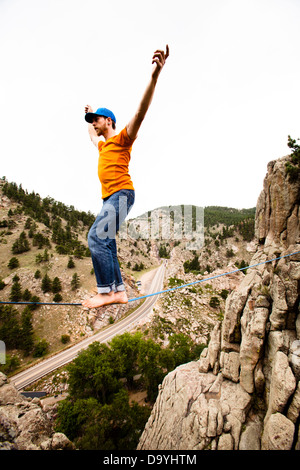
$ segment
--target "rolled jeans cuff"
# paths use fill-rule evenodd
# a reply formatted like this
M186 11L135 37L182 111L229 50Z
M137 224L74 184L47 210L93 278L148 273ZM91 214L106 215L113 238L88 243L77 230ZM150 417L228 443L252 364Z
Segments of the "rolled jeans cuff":
M116 285L115 282L113 284L106 286L97 286L97 290L99 294L101 294L110 293L111 291L118 292L125 291L125 287L123 283Z

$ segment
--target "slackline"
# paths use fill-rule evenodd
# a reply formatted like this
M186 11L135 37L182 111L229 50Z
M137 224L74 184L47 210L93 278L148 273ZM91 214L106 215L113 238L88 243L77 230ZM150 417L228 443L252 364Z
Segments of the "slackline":
M300 253L299 251L282 256L278 257L255 264L217 275L199 280L184 284L164 290L157 292L134 298L128 299L128 302L131 302L154 296L162 294L184 288L195 284L204 282L241 271L250 269L258 266L276 261L285 258L295 255ZM21 301L17 302L11 301L0 301L0 304L7 304L30 305L41 305L64 306L82 306L82 303L74 303L52 302L39 302Z

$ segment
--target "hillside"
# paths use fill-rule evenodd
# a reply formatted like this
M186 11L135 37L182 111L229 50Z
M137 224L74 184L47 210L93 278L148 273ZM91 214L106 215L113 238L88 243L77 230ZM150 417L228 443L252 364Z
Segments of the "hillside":
M94 220L94 215L76 211L73 207L68 207L50 198L42 199L36 194L27 192L13 183L0 180L0 275L1 283L0 300L20 300L48 302L73 302L78 303L84 298L91 295L95 289L95 280L87 243L87 233ZM13 356L22 365L39 357L59 350L93 333L96 328L100 328L122 316L129 310L130 306L112 306L104 312L93 310L89 311L79 307L55 306L40 306L32 311L22 305L2 306L0 323L2 331L6 323L5 332L9 330L7 322L12 320L15 326L10 335L5 333L6 345L9 357ZM158 265L158 259L150 253L146 257L127 240L122 241L122 252L118 254L129 296L137 296L138 292L134 277L141 273L123 267L128 259L139 266L143 263L143 270L150 269ZM29 328L34 345L25 354L21 339L22 333L22 321L28 322L30 317L33 330ZM28 314L26 321L21 313L25 310ZM146 247L141 245L140 249L146 251ZM48 278L52 286L48 286ZM40 346L36 352L36 345Z
M2 179L0 183L0 273L1 286L0 297L4 300L32 300L44 302L78 302L95 291L95 282L87 242L87 233L94 220L94 214L78 211L48 197L43 199L36 193L29 193L20 186ZM186 239L174 240L170 239L132 238L129 230L127 238L118 240L119 259L129 297L139 296L136 279L148 280L151 269L158 266L163 258L167 258L167 272L165 288L203 278L222 271L246 265L251 258L254 217L254 209L241 211L219 207L205 208L205 227L204 246L198 250L186 250ZM126 314L130 309L130 304L89 311L79 307L59 306L40 306L33 310L21 305L1 307L1 332L5 330L8 356L7 370L12 372L18 364L22 366L47 354L51 354L81 339ZM239 272L231 281L229 277L223 283L217 280L204 286L172 293L162 297L147 322L137 327L158 340L168 341L168 336L176 331L184 332L198 343L206 343L213 325L223 314L226 295L236 286L244 274ZM146 214L147 220L154 219L165 208L158 208ZM141 225L144 215L129 223ZM15 325L10 335L6 334L11 320ZM30 338L23 345L22 339L24 335ZM166 325L165 334L162 326L161 321Z
M37 194L29 193L20 186L2 179L0 183L0 300L55 302L78 302L95 291L95 282L87 242L87 233L94 220L93 214L78 211L48 197L43 199ZM190 250L190 240L184 236L180 238L163 238L165 229L177 223L184 206L177 206L171 214L169 208L159 208L128 222L128 232L118 237L118 252L121 268L129 297L135 297L146 291L154 269L165 259L167 264L164 288L204 279L248 264L254 248L252 240L254 233L254 209L242 211L219 207L205 208L204 213L208 215L206 221L201 229L200 243ZM16 305L0 305L0 339L6 343L6 364L0 366L0 370L9 375L14 374L22 368L73 344L115 321L130 311L130 304L123 306L112 306L100 309L88 310L80 307L49 305L31 307ZM149 316L136 326L136 331L142 333L144 348L156 343L163 362L171 355L175 364L184 361L193 354L199 354L208 342L214 327L223 319L226 296L236 288L244 277L243 271L231 275L165 294L159 298ZM57 415L54 395L63 393L61 399L69 394L69 374L65 367L45 377L37 383L31 385L29 389L45 391L49 397L44 402L53 425ZM148 383L145 378L146 368L134 388L128 390L131 402L146 406L145 413L152 408L157 391L157 385ZM142 226L154 227L158 219L161 223L161 234L157 237L142 237ZM195 226L195 219L198 209L194 205L191 209L192 217L189 228L185 217L185 230ZM159 383L169 369L170 362L167 367L159 365ZM137 287L137 279L142 281L141 292Z
M158 251L161 256L167 259L167 266L165 284L166 289L176 287L184 284L211 278L228 271L235 271L239 268L247 266L256 247L253 242L255 209L243 210L244 211L223 207L204 207L204 231L203 240L195 245L197 249L187 249L188 243L184 238L178 240L163 239L163 234L168 232L170 208L166 207L161 207L139 217L133 222L143 234L148 228L148 221L151 216L151 222L161 220L160 234L162 239L157 242ZM140 329L158 341L168 344L168 339L172 334L183 333L190 336L192 340L198 344L206 344L214 327L223 317L227 295L238 286L244 276L244 272L240 272L227 276L214 279L165 294L159 298L150 317ZM181 214L183 206L175 206L171 215L171 223L176 219L176 211ZM193 205L192 209L193 215L197 208Z

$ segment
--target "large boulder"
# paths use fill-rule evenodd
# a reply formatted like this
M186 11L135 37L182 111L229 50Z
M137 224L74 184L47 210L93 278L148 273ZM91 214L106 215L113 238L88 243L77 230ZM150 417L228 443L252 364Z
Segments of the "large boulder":
M42 407L39 399L28 399L23 396L7 378L3 373L0 373L0 449L7 450L76 450L71 441L64 434L54 432L51 422Z

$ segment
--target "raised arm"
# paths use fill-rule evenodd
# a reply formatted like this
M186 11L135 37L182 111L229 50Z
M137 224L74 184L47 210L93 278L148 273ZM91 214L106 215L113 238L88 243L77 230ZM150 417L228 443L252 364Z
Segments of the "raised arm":
M93 144L98 148L98 143L100 139L100 138L97 134L92 124L88 124L88 130L90 138ZM92 114L93 110L92 107L90 105L86 105L85 108L85 114L89 112L91 112Z
M152 100L154 93L158 77L164 65L166 60L169 55L169 48L167 44L166 48L166 52L159 50L155 51L152 60L152 64L155 64L152 72L150 81L147 86L141 101L136 112L134 116L126 126L127 132L130 138L133 139L137 138L138 131L144 119Z

